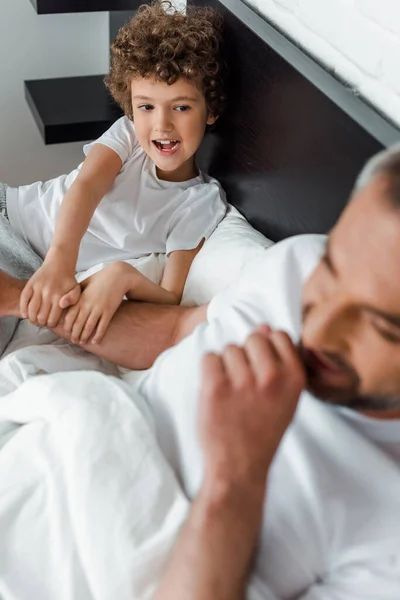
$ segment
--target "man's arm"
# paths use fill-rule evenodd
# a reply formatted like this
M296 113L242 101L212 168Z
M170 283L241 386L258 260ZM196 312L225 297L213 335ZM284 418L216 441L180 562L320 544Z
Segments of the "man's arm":
M293 416L299 396L305 382L305 375L296 349L286 334L263 327L249 337L243 349L233 346L228 347L221 357L211 354L204 359L199 419L199 431L205 459L205 475L203 484L172 554L169 565L155 599L164 600L243 600L257 541L262 518L268 470L281 439Z
M187 307L156 304L150 304L124 300L115 314L102 340L99 344L88 343L79 345L89 352L129 369L140 370L149 368L162 352L176 344L182 339L191 333L198 324L206 321L206 315L207 305L191 308ZM62 323L53 331L62 338L71 339L65 334Z
M207 321L207 304L198 307L168 306L124 301L114 316L101 343L97 344L82 344L81 346L90 352L126 368L139 370L149 368L155 360L163 351L177 343L192 332L198 324ZM0 316L14 316L21 318L19 306L21 293L24 288L25 283L7 275L0 271ZM63 329L63 320L53 329L54 333L65 339L70 339Z
M246 581L261 522L262 509L265 496L265 486L263 481L241 487L233 482L218 482L210 480L202 488L192 506L189 518L183 527L178 542L173 551L163 582L156 595L154 600L244 600Z

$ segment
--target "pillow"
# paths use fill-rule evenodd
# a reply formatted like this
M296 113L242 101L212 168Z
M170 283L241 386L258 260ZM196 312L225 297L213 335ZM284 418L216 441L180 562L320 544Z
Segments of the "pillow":
M188 275L181 303L186 306L191 306L208 302L217 294L239 278L245 266L260 256L273 242L255 230L239 212L229 204L227 214L206 242L194 260Z

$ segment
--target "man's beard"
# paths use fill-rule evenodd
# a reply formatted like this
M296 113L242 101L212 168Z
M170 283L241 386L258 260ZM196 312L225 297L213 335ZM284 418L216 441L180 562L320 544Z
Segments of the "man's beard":
M317 367L309 357L306 350L300 341L299 347L300 355L307 374L307 390L319 399L329 404L345 407L350 409L364 412L387 411L396 409L400 409L400 396L384 394L370 395L363 394L360 390L361 386L359 377L356 371L346 362L340 356L330 353L324 353L330 361L336 364L346 375L349 381L348 386L339 388L327 385L320 376Z

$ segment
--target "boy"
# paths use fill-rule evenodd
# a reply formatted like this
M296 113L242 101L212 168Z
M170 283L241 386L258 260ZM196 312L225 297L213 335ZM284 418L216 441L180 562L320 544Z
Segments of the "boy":
M171 10L168 2L141 6L135 17L121 29L112 47L111 71L105 82L125 113L98 141L84 146L86 159L76 170L53 180L16 188L6 188L6 200L3 210L12 227L45 262L26 284L21 299L21 314L37 325L53 327L59 322L63 309L69 308L63 324L74 342L87 342L90 336L95 344L101 340L113 315L125 295L130 299L173 304L179 304L191 262L203 243L225 215L226 207L223 193L217 181L200 173L195 164L195 154L202 140L207 125L214 124L224 106L222 63L219 50L220 22L212 9L189 8L187 14ZM154 283L123 261L152 253L166 253L168 257L160 286ZM100 263L110 263L109 267L85 281L81 288L74 279L76 271L86 270Z

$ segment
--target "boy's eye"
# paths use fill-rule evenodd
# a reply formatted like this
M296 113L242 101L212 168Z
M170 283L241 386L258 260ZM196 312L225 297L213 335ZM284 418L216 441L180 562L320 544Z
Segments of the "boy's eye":
M139 109L145 111L149 111L153 109L154 107L152 105L146 104L144 105L142 105L138 106Z
M175 109L176 110L179 112L185 112L190 110L191 108L190 106L184 105L178 105L180 106L176 106Z

